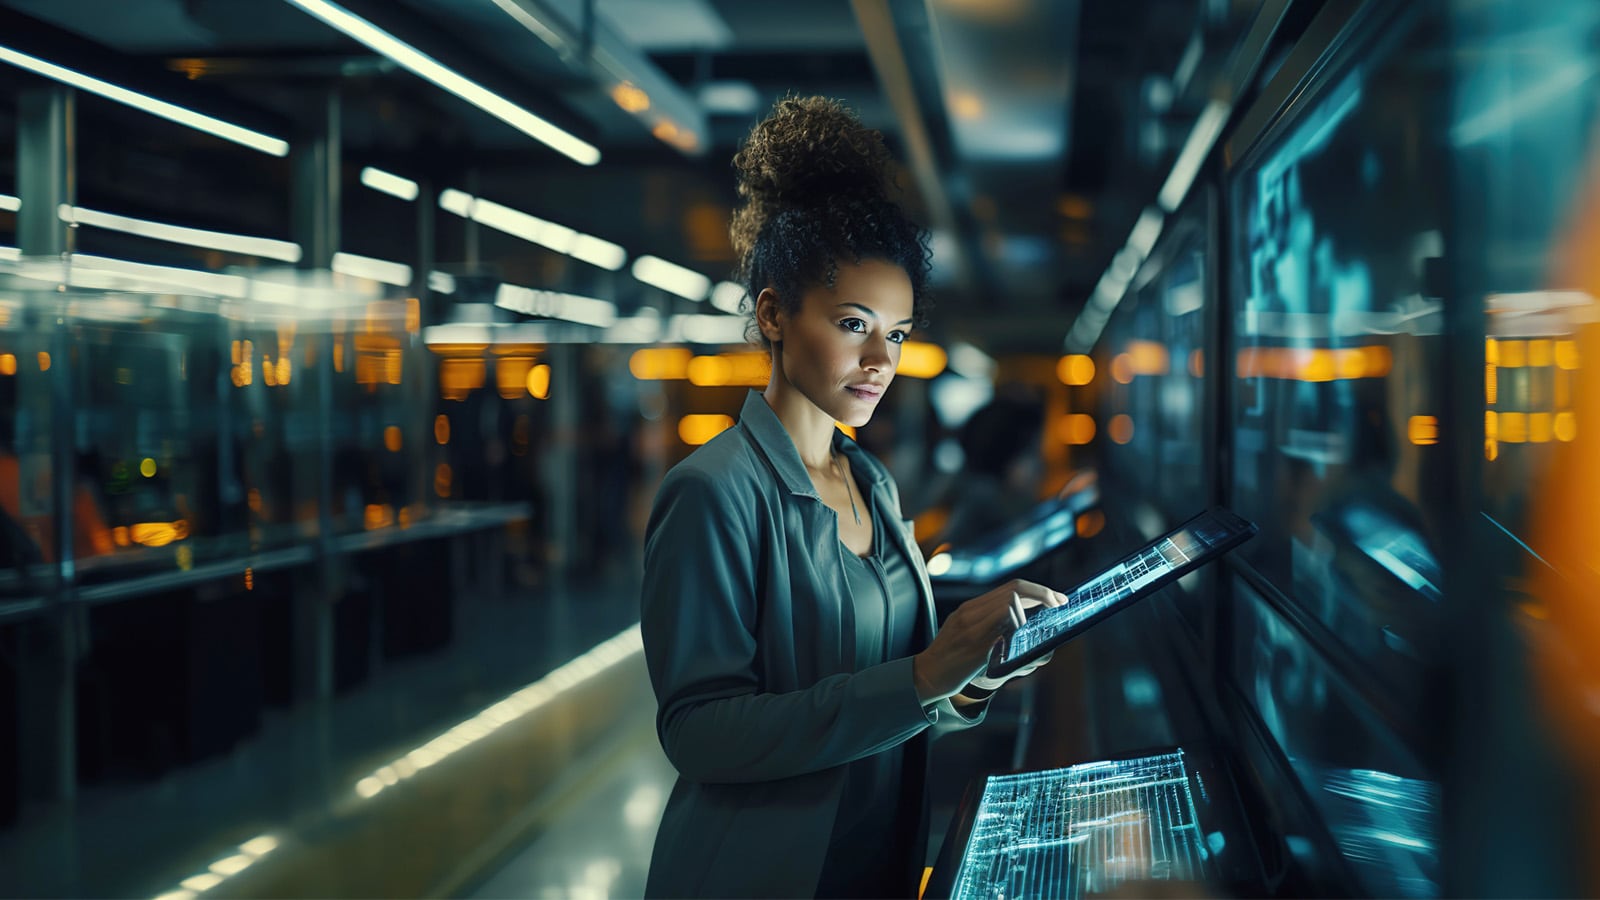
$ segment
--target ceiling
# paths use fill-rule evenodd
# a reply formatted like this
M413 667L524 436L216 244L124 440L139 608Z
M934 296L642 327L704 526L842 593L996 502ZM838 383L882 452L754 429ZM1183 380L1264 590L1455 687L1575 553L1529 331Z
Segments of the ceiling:
M1207 79L1224 67L1260 0L813 0L785 3L738 0L480 0L350 0L341 4L439 60L601 148L601 163L582 167L393 64L283 0L0 0L0 43L137 83L156 96L178 96L294 131L316 117L330 92L339 95L346 167L376 164L440 188L454 186L619 243L633 255L652 253L723 279L733 264L724 229L735 197L728 160L752 123L778 97L790 91L838 96L884 133L901 161L908 205L935 233L938 338L968 340L994 352L1053 351L1144 208L1151 204L1207 95ZM289 229L283 198L287 166L240 162L237 149L141 126L139 114L85 101L82 115L137 135L83 151L83 191L128 214L268 234ZM347 188L344 238L355 252L402 258L416 250L414 228L397 209ZM439 260L445 266L474 251L527 281L579 278L597 290L620 285L539 260L540 250L508 239L470 246L441 219ZM653 108L685 124L672 147L613 97L618 67L652 95ZM0 97L32 77L0 70ZM525 26L528 18L553 28L546 34ZM100 127L85 123L85 145Z

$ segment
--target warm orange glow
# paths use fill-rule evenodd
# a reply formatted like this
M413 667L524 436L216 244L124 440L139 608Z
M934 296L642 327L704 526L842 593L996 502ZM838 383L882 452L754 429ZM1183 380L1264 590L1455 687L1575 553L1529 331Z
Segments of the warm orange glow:
M231 347L232 352L231 355L233 365L239 365L242 360L242 342L238 340L233 340Z
M1489 461L1495 461L1498 457L1499 453L1498 446L1498 441L1494 439L1486 439L1485 444L1485 458Z
M747 352L692 357L688 362L686 372L689 381L696 386L741 386L758 387L765 386L770 378L770 363L765 353Z
M263 356L261 363L264 383L269 387L276 386L277 382L276 373L276 367L271 360Z
M1556 366L1564 370L1577 370L1581 364L1577 342L1572 340L1557 340L1554 347L1554 359Z
M1089 355L1075 354L1061 357L1057 366L1057 376L1062 383L1069 386L1082 386L1092 383L1095 373L1095 366L1093 360Z
M41 372L48 371L51 366L51 358L49 352L40 351L37 355L38 366Z
M1528 341L1527 364L1531 367L1549 367L1554 365L1553 341L1549 339L1534 339Z
M980 97L971 91L963 90L952 90L949 96L950 111L956 118L969 120L976 119L983 115L984 107Z
M118 546L127 547L130 543L130 537L128 528L124 526L116 526L112 531L113 542Z
M1092 217L1094 208L1090 201L1081 196L1073 194L1066 194L1059 198L1057 208L1059 213L1063 216L1070 219L1084 220Z
M1188 366L1188 370L1191 376L1195 378L1200 378L1204 377L1204 351L1201 349L1194 349L1189 355Z
M244 573L244 586L247 591L252 591L254 586L253 572L253 568L247 567Z
M337 373L343 373L345 370L345 346L342 339L333 344L332 352L334 368Z
M1558 369L1554 371L1553 389L1554 399L1553 406L1557 409L1563 409L1572 405L1571 388L1572 375L1569 371Z
M251 488L247 495L247 503L250 510L255 513L259 514L262 509L262 498L259 488Z
M1093 416L1087 414L1078 413L1066 415L1062 418L1058 427L1058 437L1064 443L1070 445L1084 445L1090 443L1096 435L1097 427Z
M402 384L403 366L403 357L400 350L392 350L386 352L384 356L384 371L386 384L394 385Z
M727 415L717 414L698 414L684 416L679 420L678 431L681 440L688 445L697 446L704 444L734 424L733 419Z
M1239 378L1261 377L1304 381L1316 383L1365 378L1380 378L1388 375L1393 365L1392 352L1382 344L1356 348L1247 348L1240 351L1236 359L1236 373Z
M495 360L496 383L498 391L503 399L518 399L524 392L529 390L530 371L533 366L533 359L529 357L517 356L513 357L503 357Z
M385 427L384 434L384 443L387 450L393 453L398 453L402 449L403 437L401 429L397 426L392 426Z
M17 361L15 355L11 354L4 354L0 356L0 375L7 376L12 376L16 374L17 368Z
M678 139L679 133L678 127L670 121L662 120L655 125L652 129L652 135L663 142L669 143L673 143Z
M898 375L926 379L935 377L945 370L947 363L947 355L945 350L936 344L913 341L907 341L902 346L902 355L896 371Z
M1485 350L1485 362L1494 366L1499 364L1499 342L1494 339L1490 338L1486 339Z
M1507 368L1519 368L1527 365L1527 342L1522 340L1498 340L1499 350L1499 358L1497 364Z
M1121 384L1130 384L1134 376L1131 360L1127 353L1122 353L1113 358L1111 365L1111 373L1114 380Z
M1134 434L1134 424L1132 418L1125 414L1119 414L1111 419L1108 428L1109 435L1113 441L1119 444L1126 444L1130 442Z
M276 366L276 377L277 383L281 386L289 384L292 372L290 358L286 355L280 357Z
M448 416L441 414L436 417L434 425L434 433L436 441L439 445L447 445L450 440L450 421Z
M1485 365L1485 391L1487 404L1492 405L1497 404L1498 386L1498 368L1496 364L1490 363Z
M1433 445L1438 443L1438 427L1437 418L1433 416L1411 416L1408 422L1408 433L1411 443L1418 445Z
M535 398L543 400L549 398L551 383L551 370L549 365L542 364L533 367L528 372L526 379L526 388L529 394Z
M1136 340L1129 343L1127 354L1131 371L1134 375L1141 376L1164 375L1170 371L1170 356L1166 346L1158 342L1142 340Z
M161 522L134 524L128 530L132 542L149 547L158 547L165 546L177 541L186 539L189 535L189 527L186 519L169 523Z
M448 400L465 400L472 391L483 387L486 375L486 361L481 358L441 358L439 377L441 397Z
M688 368L693 354L687 348L671 347L647 347L635 351L629 358L629 371L636 378L642 380L680 380L688 377Z
M397 523L401 529L407 529L413 524L414 514L411 506L405 506L400 509L398 513Z
M406 299L405 304L406 309L404 326L407 333L416 333L420 330L421 322L421 315L420 300L414 297Z
M1532 443L1549 443L1553 436L1553 414L1549 412L1536 412L1528 415L1528 440Z
M1522 412L1503 412L1498 415L1499 423L1499 440L1508 443L1522 443L1528 440L1528 416Z
M364 527L368 530L373 530L394 525L394 511L392 506L387 504L370 504L365 507L364 514Z
M836 422L835 425L839 430L854 440L857 433L855 427L849 425L844 423Z
M1098 509L1092 509L1078 516L1075 524L1078 537L1092 538L1103 530L1105 523L1104 513Z
M650 106L650 100L646 92L627 80L614 86L611 91L611 96L613 100L620 108L629 113L636 113L646 111Z
M913 523L913 536L916 541L921 542L929 539L941 533L947 524L950 516L950 510L948 506L937 505L929 508L914 518ZM940 551L936 550L929 557L936 555Z
M437 497L448 498L451 494L453 474L450 464L442 463L436 466L434 487Z
M1553 426L1553 432L1558 441L1571 442L1577 438L1577 419L1575 413L1569 411L1556 414Z

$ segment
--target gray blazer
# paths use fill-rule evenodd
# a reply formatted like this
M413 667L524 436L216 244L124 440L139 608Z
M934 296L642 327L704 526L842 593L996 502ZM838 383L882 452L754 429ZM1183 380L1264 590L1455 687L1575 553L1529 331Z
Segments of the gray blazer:
M906 762L907 797L923 797L930 733L977 724L944 700L924 708L917 700L908 657L855 671L852 606L834 512L820 500L790 438L760 393L751 391L737 423L673 468L660 486L647 528L641 614L645 656L658 703L657 731L666 755L679 773L658 832L647 887L647 896L808 896L814 894L840 798L845 763L915 740ZM921 612L917 645L924 648L934 635L935 614L924 560L900 511L898 490L883 465L839 431L833 441L901 529L884 537L918 573ZM926 840L926 801L912 872L907 887L915 885Z

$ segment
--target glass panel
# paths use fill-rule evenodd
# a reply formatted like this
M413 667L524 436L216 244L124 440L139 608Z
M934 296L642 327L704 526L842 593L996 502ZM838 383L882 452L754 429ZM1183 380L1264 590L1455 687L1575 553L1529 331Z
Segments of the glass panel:
M1246 584L1235 580L1237 598L1235 676L1317 806L1333 838L1371 896L1430 897L1439 895L1438 789L1395 738L1385 732L1331 676L1317 653Z
M1351 55L1360 62L1324 74L1300 107L1305 111L1268 139L1235 174L1230 197L1234 253L1231 308L1235 310L1230 358L1235 434L1232 499L1234 509L1261 525L1261 534L1241 551L1266 577L1330 628L1375 674L1415 701L1436 649L1442 581L1436 548L1448 524L1434 521L1440 501L1449 495L1438 428L1443 407L1440 267L1445 167L1439 164L1430 122L1440 117L1444 87L1437 38L1429 20L1413 15L1397 25L1385 22L1379 45Z

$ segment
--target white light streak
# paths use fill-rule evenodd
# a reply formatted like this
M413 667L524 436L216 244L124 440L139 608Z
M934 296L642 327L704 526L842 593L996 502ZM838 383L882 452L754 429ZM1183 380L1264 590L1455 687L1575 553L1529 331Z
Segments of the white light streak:
M740 306L746 294L746 290L742 285L729 281L722 281L717 284L711 293L710 302L712 306L726 313L737 315L741 313Z
M596 147L458 73L369 22L326 0L287 0L287 1L434 84L496 117L580 164L593 165L600 161L600 152Z
M95 227L167 242L294 263L301 259L303 249L293 242L212 231L134 218L81 207L72 207L64 204L57 210L61 220L70 224Z
M1212 148L1232 109L1230 104L1214 99L1201 112L1168 178L1158 196L1158 202L1163 210L1170 212L1176 211L1187 194L1205 158Z
M370 166L363 169L360 175L361 183L371 189L408 201L414 201L419 195L420 187L415 181Z
M711 287L710 279L699 273L651 255L644 255L635 260L631 270L632 275L640 281L690 300L697 301L704 299Z
M334 255L331 261L331 269L336 273L362 278L402 287L410 286L412 278L412 268L405 264L341 252Z
M289 144L283 140L166 102L5 47L0 45L0 61L19 67L51 79L171 121L277 157L285 157L289 151Z

